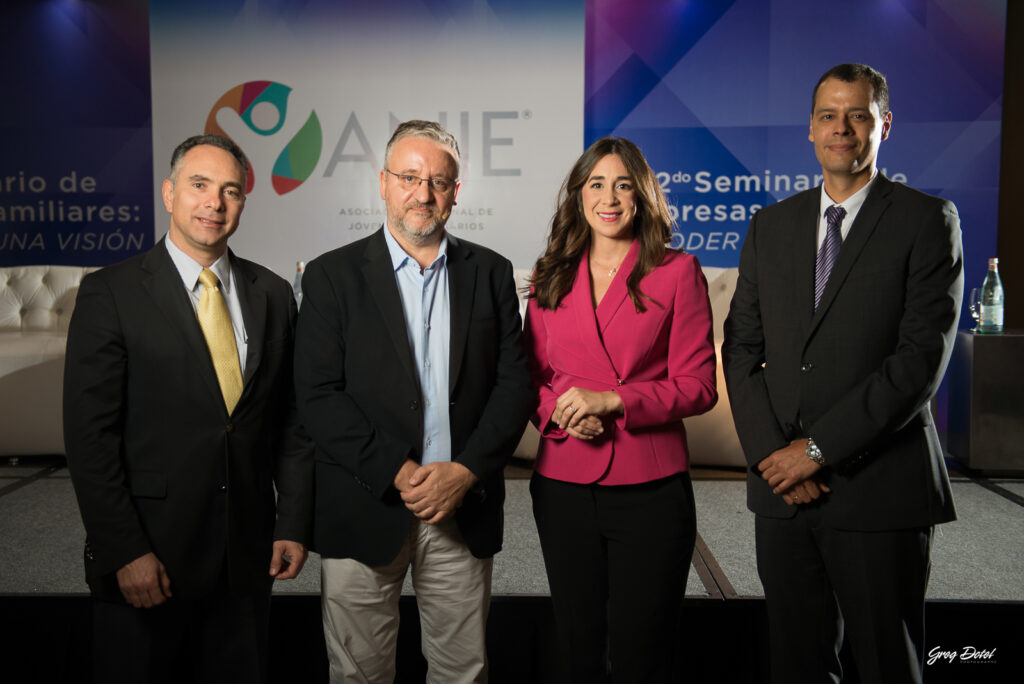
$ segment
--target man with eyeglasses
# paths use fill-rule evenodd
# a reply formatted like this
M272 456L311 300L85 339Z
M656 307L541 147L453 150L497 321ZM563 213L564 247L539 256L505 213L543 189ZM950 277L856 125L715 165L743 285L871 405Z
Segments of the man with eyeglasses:
M485 641L493 555L502 548L503 468L520 437L535 400L520 341L521 325L511 263L493 251L449 235L444 229L460 187L458 145L453 135L435 122L411 121L399 125L388 143L379 180L388 220L379 232L323 255L306 266L303 282L304 299L297 333L295 375L301 418L316 443L316 491L314 549L322 555L322 609L332 681L389 682L394 680L399 598L407 569L412 568L430 682L485 682L487 677Z

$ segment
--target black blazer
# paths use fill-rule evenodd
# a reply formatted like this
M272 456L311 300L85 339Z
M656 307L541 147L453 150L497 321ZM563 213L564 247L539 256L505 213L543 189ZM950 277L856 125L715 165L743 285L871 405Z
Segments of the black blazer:
M95 596L121 601L114 572L124 565L152 550L167 568L175 598L201 596L214 590L226 559L231 590L236 593L269 592L271 579L268 574L274 538L308 543L312 497L312 446L297 423L291 372L295 307L289 284L265 268L231 255L248 341L243 393L233 413L228 416L207 347L187 292L162 240L151 251L90 274L83 280L69 328L64 385L64 425L68 464L87 534L85 554L86 575Z
M812 189L759 211L753 218L742 250L737 286L725 324L724 369L735 423L748 463L748 505L754 512L771 517L791 517L796 510L774 494L755 468L760 461L795 438L811 435L827 459L823 475L832 491L821 505L824 524L847 529L874 530L926 526L956 518L943 457L929 405L943 376L954 342L962 295L962 249L958 215L954 204L894 183L879 174L843 244L817 312L813 307L817 220L821 188Z
M391 482L406 459L420 460L423 424L422 398L415 370L398 286L382 229L369 237L327 253L309 263L303 277L303 302L297 330L295 373L298 402L302 420L316 444L315 477L314 549L325 557L352 558L369 565L387 564L397 556L412 518ZM490 557L502 547L503 467L516 445L536 402L521 345L521 325L511 263L493 251L449 235L447 257L450 305L449 409L453 460L464 464L480 481L466 496L455 518L469 549L477 557Z

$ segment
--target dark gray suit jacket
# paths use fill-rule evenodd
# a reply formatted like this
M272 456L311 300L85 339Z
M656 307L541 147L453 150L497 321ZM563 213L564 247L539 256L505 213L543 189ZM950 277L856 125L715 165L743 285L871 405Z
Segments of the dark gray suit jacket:
M724 370L736 428L748 462L748 504L753 512L770 517L791 517L794 513L759 475L755 465L793 439L811 435L825 456L824 480L833 490L821 505L823 523L839 529L875 530L925 526L955 519L948 479L929 404L942 378L952 350L962 296L962 249L958 215L953 204L878 176L843 244L817 312L813 307L817 220L821 188L812 189L759 211L752 220L742 251L738 281L725 327Z
M230 587L233 593L269 592L271 580L268 574L274 538L308 543L312 500L312 446L297 422L292 381L293 326L296 313L291 289L284 280L259 265L230 255L248 339L243 392L235 410L228 416L201 328L179 274L162 240L151 251L88 275L81 285L69 330L64 383L64 426L68 463L87 534L85 573L95 596L121 601L114 572L124 565L152 550L167 568L175 597L194 598L214 591L226 560Z
M302 421L316 444L316 498L314 518L314 549L327 558L353 558L370 566L391 562L399 552L412 518L392 483L404 460L420 460L423 428L423 407L398 286L382 229L371 236L325 254L308 264L303 277L303 303L298 325L295 362L296 389ZM503 467L517 444L536 401L521 342L521 322L510 261L490 250L449 235L447 258L450 305L449 406L452 459L464 465L480 479L456 513L456 521L470 551L477 557L489 557L501 549L504 493Z

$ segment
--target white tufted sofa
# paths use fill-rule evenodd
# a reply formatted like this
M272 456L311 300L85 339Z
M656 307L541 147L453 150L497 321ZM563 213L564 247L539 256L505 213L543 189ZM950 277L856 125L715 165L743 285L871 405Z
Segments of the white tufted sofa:
M25 267L0 267L0 456L64 454L61 410L63 368L67 329L82 276L96 268L54 266L29 266ZM719 402L711 412L685 420L692 460L694 464L741 466L745 463L733 425L721 370L720 349L723 323L735 285L737 270L705 268L714 318L716 351L719 363L718 382ZM535 457L539 435L531 425L527 429L516 451L516 456L531 459ZM530 271L516 270L517 286L525 285ZM525 314L526 300L521 296L521 313Z
M692 463L698 465L725 466L745 466L745 461L731 415L730 405L721 368L721 345L723 337L723 325L735 287L738 271L735 267L728 269L705 267L703 271L707 280L714 321L714 337L718 364L717 377L718 402L714 408L706 414L685 419L688 445ZM530 459L535 458L540 433L530 424L527 428L515 452L516 457ZM515 275L520 298L520 312L525 315L526 304L523 287L528 283L530 271L517 269Z
M55 266L25 266L21 267L0 267L0 456L14 456L64 453L62 422L62 382L67 330L80 283L85 274L96 269L89 267Z

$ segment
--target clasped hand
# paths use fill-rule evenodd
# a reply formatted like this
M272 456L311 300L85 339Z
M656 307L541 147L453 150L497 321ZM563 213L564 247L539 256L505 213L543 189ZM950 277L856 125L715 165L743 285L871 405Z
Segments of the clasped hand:
M601 416L620 413L623 411L623 402L616 391L596 391L578 387L571 387L557 399L550 421L571 436L583 440L589 440L603 433L604 429Z
M832 490L819 479L820 466L808 457L806 451L808 439L793 440L789 445L774 452L757 465L762 477L773 488L773 492L780 495L788 505L809 503L818 499L822 495Z
M452 516L457 508L461 506L464 496L478 479L468 468L457 462L435 462L420 466L412 460L406 460L394 480L394 484L407 508L419 519L428 524L436 524Z

